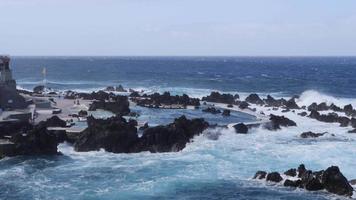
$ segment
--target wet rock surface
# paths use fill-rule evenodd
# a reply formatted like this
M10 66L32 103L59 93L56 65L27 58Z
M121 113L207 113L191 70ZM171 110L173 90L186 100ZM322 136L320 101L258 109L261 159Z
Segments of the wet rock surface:
M279 116L271 114L270 117L270 123L265 125L264 127L270 130L277 130L282 128L280 127L284 127L297 126L297 124L293 121L283 116Z
M165 92L162 94L156 93L149 95L145 94L141 96L138 95L140 94L132 95L135 93L131 93L130 97L132 97L131 100L140 106L147 107L157 108L161 106L170 105L179 105L184 107L189 106L200 106L200 100L197 98L192 98L185 94L181 96L177 95L173 96L169 92Z
M94 111L98 109L100 109L110 111L115 114L117 115L121 115L121 116L129 114L130 112L128 97L126 96L116 96L112 98L111 97L111 101L95 101L90 105L89 110L90 111Z
M171 152L182 150L189 141L195 136L203 132L209 125L209 124L202 119L196 119L188 120L185 116L175 119L173 123L164 126L148 127L148 125L143 129L143 133L141 137L138 137L137 130L137 121L133 120L126 121L128 120L118 116L107 119L96 119L90 116L88 119L88 127L77 140L74 145L76 151L91 151L98 150L102 148L109 152L118 153L132 153L146 151L155 152Z
M310 170L307 170L302 163L297 170L293 168L285 172L287 176L286 180L284 181L283 185L287 187L297 187L305 189L311 191L318 191L324 189L331 193L339 195L351 197L353 193L353 189L348 180L342 174L337 166L332 166L324 170L314 172ZM278 172L273 172L267 174L266 181L277 182L281 182L283 179ZM261 174L261 171L259 171L255 174L254 179L264 179L258 174ZM298 179L291 179L287 177L295 177L296 177L297 175Z
M299 136L302 138L316 138L324 135L327 133L316 133L309 131L308 132L304 132Z
M234 104L236 99L239 99L239 97L238 95L226 94L221 94L218 92L211 92L211 94L207 96L202 98L203 101L213 102L217 103Z
M235 130L236 133L245 134L249 133L248 132L248 126L247 126L243 123L239 123L233 126Z

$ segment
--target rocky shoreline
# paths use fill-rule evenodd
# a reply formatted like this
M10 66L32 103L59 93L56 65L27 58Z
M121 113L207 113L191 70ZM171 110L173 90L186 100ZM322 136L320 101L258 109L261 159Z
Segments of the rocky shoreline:
M154 153L165 152L174 152L181 151L196 136L200 135L211 125L202 118L189 119L184 116L177 118L169 124L150 127L146 122L142 127L139 122L132 118L137 113L132 113L130 108L131 104L151 109L186 109L190 106L196 109L202 107L202 111L223 117L229 117L231 111L240 111L257 116L257 122L248 124L239 123L232 125L237 134L248 134L251 129L258 128L274 131L284 128L298 126L296 122L282 115L257 113L255 106L263 107L269 110L281 110L281 113L293 113L298 116L326 123L337 123L342 127L351 127L350 134L356 131L356 110L351 105L346 105L342 108L333 104L329 105L325 103L314 103L308 106L299 106L296 102L297 96L293 97L288 100L282 99L276 99L269 95L264 99L256 94L251 94L242 100L239 95L225 94L214 92L202 99L192 98L185 94L172 96L168 91L162 94L157 93L149 94L141 93L130 89L128 95L115 94L116 89L110 87L105 91L101 91L89 93L80 93L72 91L68 91L63 94L52 92L52 100L57 103L61 103L62 99L77 101L88 101L88 110L81 110L76 114L71 114L71 118L85 118L88 127L77 133L68 132L68 121L61 119L54 113L47 119L36 124L20 121L11 121L0 124L0 136L4 142L0 146L0 157L23 155L59 155L57 145L65 141L73 145L74 149L79 152L96 151L101 149L114 153L136 153L146 151ZM352 190L347 185L347 190L343 192L331 190L324 179L319 178L325 174L339 172L337 166L326 169L320 176L311 172L307 175L303 175L297 180L285 180L284 185L304 188L309 190L309 180L315 185L317 179L320 183L317 189L325 189L332 193L349 196ZM258 172L254 178L266 177L266 180L278 182L283 181L277 173ZM87 112L100 110L110 111L114 116L105 119L95 118ZM325 133L316 133L310 131L301 133L301 139L322 137ZM33 92L18 91L24 95L35 96L41 95L45 97L44 91L38 88ZM118 87L121 93L123 88ZM49 129L56 126L55 130ZM58 97L53 99L53 95Z

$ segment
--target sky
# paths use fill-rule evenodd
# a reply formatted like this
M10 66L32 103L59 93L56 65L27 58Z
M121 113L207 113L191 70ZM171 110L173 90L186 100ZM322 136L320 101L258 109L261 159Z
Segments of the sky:
M356 0L197 0L0 0L0 53L15 56L356 56Z

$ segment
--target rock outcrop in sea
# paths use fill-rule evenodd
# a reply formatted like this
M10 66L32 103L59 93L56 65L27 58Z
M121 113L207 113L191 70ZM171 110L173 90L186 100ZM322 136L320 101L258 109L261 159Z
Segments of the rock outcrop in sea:
M302 188L311 191L316 191L325 189L327 191L334 194L351 197L353 194L353 188L337 166L332 166L324 170L314 172L306 169L303 164L296 169L290 169L283 174L287 177L284 178L277 172L268 173L264 171L259 171L255 173L254 179L266 179L266 181L278 183L282 182L284 179L283 186L289 187Z

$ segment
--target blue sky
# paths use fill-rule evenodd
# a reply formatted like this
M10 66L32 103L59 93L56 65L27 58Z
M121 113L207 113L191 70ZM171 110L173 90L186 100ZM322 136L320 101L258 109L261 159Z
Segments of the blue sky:
M15 55L106 55L110 56L141 55L168 55L177 56L181 55L254 56L290 56L294 55L313 56L320 55L325 56L356 55L356 0L350 0L234 0L61 0L0 0L0 53Z

